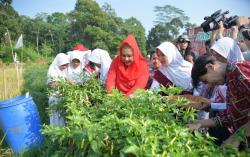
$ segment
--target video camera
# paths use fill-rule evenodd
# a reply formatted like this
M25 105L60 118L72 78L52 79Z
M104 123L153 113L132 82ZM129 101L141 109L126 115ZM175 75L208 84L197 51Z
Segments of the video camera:
M229 11L226 11L221 13L222 10L219 10L215 12L210 16L208 17L204 17L204 21L205 20L201 25L202 29L203 27L204 32L207 32L218 29L219 27L219 22L222 21L225 28L228 29L232 27L233 26L237 25L238 16L232 16L228 18L225 15L229 13Z

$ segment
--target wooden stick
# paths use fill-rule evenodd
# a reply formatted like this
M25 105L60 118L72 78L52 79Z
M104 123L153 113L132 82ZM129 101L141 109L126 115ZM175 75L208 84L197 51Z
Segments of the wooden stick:
M15 67L16 71L17 79L18 93L20 93L20 87L19 76L18 63L15 63Z
M7 29L7 32L10 44L12 55L13 59L13 63L15 61L14 58L13 45L12 47L11 39L8 29L9 28L5 28Z
M21 80L21 86L23 83L23 63L21 63L20 66L20 74L22 82Z
M21 52L21 58L20 63L24 62L23 59L23 47L22 45Z
M5 70L5 66L3 63L3 80L4 94L4 99L8 98L7 97L7 88L6 85L7 87L6 79Z

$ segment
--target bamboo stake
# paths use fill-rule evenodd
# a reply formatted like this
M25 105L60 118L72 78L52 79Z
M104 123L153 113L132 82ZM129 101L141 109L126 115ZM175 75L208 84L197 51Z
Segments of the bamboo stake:
M17 83L18 91L20 94L20 87L19 74L18 63L15 63L16 73L17 79Z
M8 36L11 49L13 60L14 63L14 56L13 47L11 42L11 38L9 33L8 28L6 28Z
M5 66L3 63L3 80L4 94L4 99L8 98L7 97L7 88L6 85L7 87L6 78L5 70Z
M24 62L23 61L23 47L22 45L21 52L21 58L20 63Z

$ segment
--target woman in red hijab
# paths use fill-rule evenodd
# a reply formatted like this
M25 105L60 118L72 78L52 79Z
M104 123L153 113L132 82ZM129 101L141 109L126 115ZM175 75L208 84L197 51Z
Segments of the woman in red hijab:
M131 95L135 90L139 88L144 89L146 86L149 77L148 68L148 64L146 60L142 56L137 44L134 36L132 35L128 35L122 43L118 50L119 52L118 56L112 61L107 77L106 84L106 89L110 92L111 92L113 88L117 88L119 90L127 96Z
M80 43L76 44L72 49L73 50L86 51L90 50L87 48L82 44L78 44Z

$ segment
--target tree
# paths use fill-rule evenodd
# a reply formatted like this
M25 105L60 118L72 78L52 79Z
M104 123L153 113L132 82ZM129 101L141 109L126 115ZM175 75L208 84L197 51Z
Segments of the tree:
M179 18L177 19L181 19L179 20L184 23L189 20L189 17L185 15L184 11L180 9L170 5L166 5L162 7L160 6L155 6L154 12L156 12L156 20L154 22L157 24L162 24L170 22L174 19Z
M35 16L35 20L40 21L42 21L47 22L48 14L44 12L40 12L42 13L37 13Z
M76 3L75 8L69 15L69 19L71 23L71 26L69 31L70 35L71 43L73 45L76 43L82 43L88 47L92 48L90 47L93 45L92 41L89 36L89 32L87 36L85 29L88 27L105 27L106 23L104 16L105 16L104 12L102 10L96 2L91 0L78 0Z
M136 18L132 17L130 18L125 20L123 28L123 34L128 35L128 34L132 34L136 37L138 45L143 55L146 55L146 43L145 30L140 21L139 22Z
M106 2L105 2L103 6L102 7L103 11L107 14L113 17L116 17L117 16L115 11L111 6L111 5Z
M53 14L47 16L47 22L54 25L60 26L63 27L61 26L65 26L69 25L69 22L66 15L62 13L58 12L56 12L52 13Z
M47 20L48 14L44 13L39 13L34 19L28 18L30 17L21 16L21 19L20 26L24 35L25 40L26 44L31 46L38 51L37 52L37 53L41 53L43 52L39 50L41 49L43 44L46 44L51 45L52 49L56 52L54 34L54 29L56 26L47 22Z
M140 22L136 18L131 18L124 21L122 18L116 16L114 9L107 3L104 4L102 8L93 0L78 0L75 7L73 11L69 13L69 20L71 24L69 31L70 36L69 38L72 45L76 43L83 43L87 47L91 49L97 48L97 47L105 49L109 51L111 56L117 55L117 49L122 41L129 32L137 36L138 42L142 49L142 51L145 51L145 38L144 29Z
M0 0L0 3L4 5L5 6L10 6L12 2L12 0Z
M159 45L161 42L166 41L172 41L178 36L180 32L184 27L186 28L190 26L194 26L189 22L189 17L185 15L184 11L180 9L170 5L166 5L162 7L160 6L156 6L154 10L156 13L156 20L154 21L156 24L150 31L147 38L147 49L155 49L155 47Z
M12 39L16 39L20 34L19 20L19 16L17 12L15 11L11 5L10 5L12 1L10 0L1 0L0 7L0 34L1 40L0 38L0 43L2 43L4 42L4 38L1 38L6 34L7 30L8 29Z
M50 33L51 39L53 38L54 43L54 49L56 52L60 52L65 51L63 52L69 51L69 50L71 46L67 45L67 39L69 35L67 31L66 30L70 27L70 23L67 15L66 15L62 13L56 12L49 15L48 14L47 21L50 25L51 23L51 29L49 33Z
M37 31L35 31L35 27L34 20L33 21L30 17L26 16L22 16L24 15L20 16L20 25L19 25L21 28L22 32L24 36L24 45L34 46L35 48L36 43L36 39Z
M96 1L90 0L77 0L74 10L69 13L65 14L58 12L53 13L50 15L46 13L39 13L33 18L25 16L19 16L15 10L10 5L13 0L0 0L0 35L3 37L6 32L6 28L8 28L14 41L22 32L25 45L29 46L38 51L38 53L45 55L49 55L53 52L64 52L68 51L77 43L81 43L90 49L99 48L105 49L109 52L111 56L115 56L117 53L117 49L126 35L131 34L135 35L142 53L145 54L146 41L145 36L145 30L140 21L132 17L125 20L120 17L118 17L115 11L107 2L101 8ZM49 48L51 53L44 52ZM1 42L5 40L2 38Z
M186 28L184 29L192 28L196 27L196 24L193 24L189 22L187 22L184 27Z
M158 24L150 30L148 35L147 42L147 48L148 52L150 49L150 51L155 49L160 43L167 40L168 38L170 42L173 39L169 32L172 28L168 28L171 27L172 27L172 25L162 24Z

